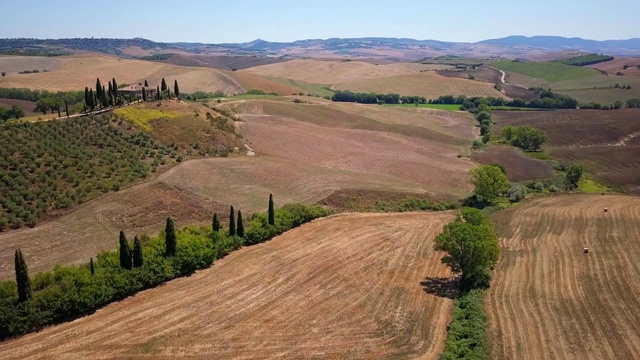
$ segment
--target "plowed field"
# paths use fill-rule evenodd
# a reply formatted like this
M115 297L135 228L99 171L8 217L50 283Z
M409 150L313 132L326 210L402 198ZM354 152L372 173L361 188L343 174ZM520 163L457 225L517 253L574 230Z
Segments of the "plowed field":
M490 320L492 359L640 359L640 222L640 198L623 196L596 196L562 196L540 199L496 215L496 220L501 230L502 255L485 302ZM588 254L583 253L584 246L589 248Z
M407 213L403 214L352 214L332 217L310 223L263 244L242 249L215 263L213 267L110 305L90 316L0 344L2 359L78 359L137 358L168 359L190 357L209 359L321 358L396 359L420 358L433 359L441 352L446 334L446 326L452 301L425 284L425 279L449 277L449 269L440 263L441 253L432 251L433 239L443 225L454 217L452 213Z

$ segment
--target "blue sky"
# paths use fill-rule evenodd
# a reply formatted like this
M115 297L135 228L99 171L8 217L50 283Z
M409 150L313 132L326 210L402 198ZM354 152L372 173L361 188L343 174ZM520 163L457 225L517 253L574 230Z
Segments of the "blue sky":
M188 0L184 1L112 0L98 1L56 0L0 0L0 8L3 14L0 20L0 38L31 37L35 38L106 37L128 38L142 37L156 41L174 42L181 41L214 43L250 41L259 38L271 41L287 41L314 38L381 36L470 42L513 35L556 35L601 40L640 37L640 23L637 19L637 0L594 0L586 2L538 0L525 2L496 0L411 1L364 1L330 0L312 1L246 0L218 1Z

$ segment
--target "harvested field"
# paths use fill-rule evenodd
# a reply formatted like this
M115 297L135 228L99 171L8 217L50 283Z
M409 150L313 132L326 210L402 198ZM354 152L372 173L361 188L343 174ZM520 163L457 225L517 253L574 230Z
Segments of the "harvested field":
M236 251L207 269L110 305L90 316L0 344L4 359L38 359L137 358L172 359L178 357L228 359L299 358L411 358L436 359L443 348L451 305L451 288L432 286L438 279L450 277L448 268L439 261L443 254L432 250L434 237L445 223L453 219L453 213L407 213L403 214L347 214L314 221L265 243Z
M275 93L283 95L290 95L296 93L296 94L304 90L294 84L269 78L251 73L240 71L222 71L237 81L245 90L261 90L267 93Z
M207 67L232 70L233 69L239 70L259 66L284 62L289 60L280 58L251 56L232 56L210 55L203 55L186 54L182 55L172 55L166 60L160 62L181 66L186 66Z
M292 202L314 203L341 189L358 189L418 193L436 197L445 196L464 197L471 190L467 172L476 165L468 160L456 158L461 150L468 147L473 137L469 117L451 116L446 111L442 117L428 115L432 110L414 116L404 110L387 109L387 116L394 121L407 120L407 125L387 123L337 110L328 105L295 104L291 102L242 101L235 103L243 121L236 122L237 130L255 151L257 156L199 159L183 162L155 179L99 198L51 221L30 229L0 233L0 242L6 245L0 250L0 279L12 278L13 274L13 250L19 246L28 257L32 273L52 268L55 264L83 262L101 250L116 248L118 231L122 229L129 233L157 233L170 214L178 225L189 223L209 223L213 211L227 215L230 203L247 214L266 210L268 193L273 193L277 204ZM151 123L168 140L176 120L169 119L162 123ZM174 108L165 107L174 102L163 102L163 109L168 111ZM340 104L346 106L361 107L357 104Z
M636 197L590 195L586 196L561 196L539 199L495 215L494 219L500 228L502 254L485 301L490 323L491 359L640 359L640 287L640 265L637 260L640 255L640 199ZM584 246L589 248L589 254L582 253ZM606 206L609 212L602 212Z
M301 59L297 59L282 63L253 67L242 71L264 76L285 78L313 83L324 84L332 84L350 82L366 79L371 79L403 74L415 73L417 71L401 65L392 64L386 65L375 65L370 63L357 61L325 61Z
M590 68L604 71L615 74L616 72L621 71L624 73L630 72L634 70L637 70L636 66L640 64L640 57L620 57L616 56L613 60L609 61L586 66L586 67ZM624 69L625 64L630 67L628 69Z
M453 95L480 96L485 97L490 96L499 97L503 97L503 94L494 89L494 84L464 79L446 77L439 75L435 72L430 71L419 73L398 75L347 82L341 82L333 87L337 90L349 90L357 92L397 93L401 95L414 96L423 96L429 99L434 99L442 95Z
M528 180L536 180L549 178L553 176L553 168L546 162L532 158L526 155L520 150L514 147L508 146L492 146L481 151L473 153L470 158L478 163L485 164L497 163L503 165L507 172L507 177L509 181L516 182Z
M640 130L640 109L623 109L612 111L584 110L571 110L530 112L500 111L494 112L494 118L498 124L494 130L498 134L503 125L530 125L545 131L549 138L548 143L545 148L552 156L563 162L577 162L583 164L597 179L622 188L633 193L640 193Z
M0 107L5 107L3 108L10 109L14 105L21 107L24 111L26 116L38 115L42 115L42 113L32 111L36 108L36 103L34 102L22 100L8 99L0 98Z
M95 86L96 78L100 78L104 84L114 76L119 84L128 83L133 84L147 80L151 86L159 85L163 77L172 85L173 80L178 80L182 92L192 92L198 90L213 92L220 91L230 94L242 92L242 88L235 80L218 70L207 68L182 67L155 62L123 59L100 55L73 55L52 59L58 62L48 73L26 74L8 73L6 77L0 77L0 87L9 88L13 87L59 91L77 91L89 87ZM0 68L17 61L14 57L0 57ZM28 60L33 57L19 57Z
M0 71L6 72L6 78L14 76L23 76L27 74L17 74L20 72L27 70L39 70L41 73L43 70L52 71L62 64L62 57L47 57L25 56L0 56ZM10 86L1 86L5 88Z
M443 76L466 79L471 75L478 81L488 82L492 84L501 84L502 75L499 71L483 65L475 70L461 71L454 71L448 70L442 71L438 71L438 74ZM510 98L529 100L536 98L535 94L531 91L525 88L520 87L508 84L502 84L503 91L504 95Z

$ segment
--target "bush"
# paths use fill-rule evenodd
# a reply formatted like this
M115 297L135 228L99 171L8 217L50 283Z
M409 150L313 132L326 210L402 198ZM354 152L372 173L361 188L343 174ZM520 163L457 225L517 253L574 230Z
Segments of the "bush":
M447 338L444 351L440 358L442 360L467 359L488 359L488 351L486 330L487 324L487 317L483 307L483 301L484 291L480 290L473 290L458 297L455 303L452 320L449 326Z
M518 184L512 184L507 193L507 197L511 203L515 203L525 199L525 198L527 194L527 190L525 186Z
M549 191L553 193L556 193L560 190L556 187L558 186L552 185L549 187Z

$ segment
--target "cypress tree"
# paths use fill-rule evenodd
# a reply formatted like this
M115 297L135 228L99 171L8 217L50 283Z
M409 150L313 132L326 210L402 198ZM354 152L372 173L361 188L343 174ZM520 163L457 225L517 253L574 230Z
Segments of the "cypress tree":
M146 102L147 100L147 96L145 87L143 87L142 90L142 100Z
M93 258L90 258L90 272L92 276L95 275L95 270Z
M98 99L101 99L102 97L102 90L103 88L100 82L99 78L97 78L96 85L96 95Z
M268 224L270 225L274 225L275 223L275 214L274 203L272 194L271 193L269 197L268 212Z
M108 94L113 94L113 89L111 81L109 81L108 84Z
M144 86L147 87L149 87L148 81L146 79L144 82Z
M162 100L160 91L160 87L158 86L157 85L156 94L156 100Z
M108 95L104 86L103 85L101 92L102 97L101 102L101 106L103 107L107 107L109 102Z
M220 230L220 221L219 221L217 213L214 213L212 221L212 231L217 232Z
M166 256L172 256L176 254L177 241L173 221L170 216L167 220L165 230L165 238Z
M85 106L88 107L90 103L89 91L88 87L85 87L85 97L84 95Z
M58 113L58 117L61 117L61 112L60 105L58 105L57 109Z
M133 256L133 266L134 268L138 268L142 266L143 264L143 253L141 241L139 239L137 235L136 235L134 239Z
M242 218L242 214L240 210L238 211L237 226L237 230L236 232L239 237L244 237L244 227Z
M167 90L167 86L166 82L164 78L162 78L161 83L161 89L162 91L166 91Z
M115 78L112 78L112 86L114 98L117 97L118 93L117 95L118 90L117 85Z
M95 100L94 96L93 91L92 89L89 89L89 101L88 105L91 111L93 111L95 107Z
M174 80L174 93L177 99L178 98L179 98L180 93L178 84L177 80Z
M67 100L64 100L64 101L66 116L69 117L69 111L68 104Z
M119 243L120 245L119 250L120 266L124 269L131 269L132 263L131 254L129 244L123 231L121 230L119 238Z
M235 215L233 206L231 206L230 209L229 231L229 235L233 237L236 233L235 216Z
M18 302L24 302L30 300L32 296L32 290L30 278L28 272L28 268L25 261L22 253L20 249L16 249L15 254L15 269L16 279L18 291Z

